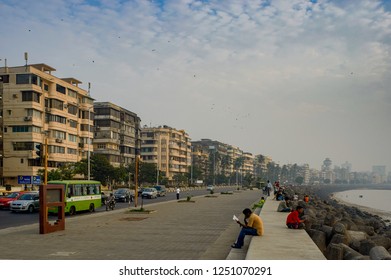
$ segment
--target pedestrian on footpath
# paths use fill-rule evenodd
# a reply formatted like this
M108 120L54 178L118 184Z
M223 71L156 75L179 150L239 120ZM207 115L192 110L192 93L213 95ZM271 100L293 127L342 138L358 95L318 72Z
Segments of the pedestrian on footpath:
M270 196L270 192L271 192L273 187L270 181L268 179L267 184L267 188L266 186L267 192L267 196Z
M176 196L177 200L179 200L180 194L180 189L181 188L177 187L176 192Z
M264 232L263 222L261 218L257 215L253 213L252 212L249 208L245 208L242 213L245 215L245 224L242 223L238 220L236 221L242 228L240 232L236 242L230 247L234 248L239 249L244 245L244 239L246 235L258 236L262 236Z

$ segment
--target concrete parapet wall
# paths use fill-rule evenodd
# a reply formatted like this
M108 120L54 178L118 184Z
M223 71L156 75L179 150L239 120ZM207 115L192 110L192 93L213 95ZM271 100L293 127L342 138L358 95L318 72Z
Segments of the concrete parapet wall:
M286 226L286 218L288 213L277 212L279 201L274 201L270 196L266 201L260 213L260 217L262 218L264 225L264 236L252 236L249 246L246 257L247 260L326 260L326 258L305 230L298 230L288 229Z

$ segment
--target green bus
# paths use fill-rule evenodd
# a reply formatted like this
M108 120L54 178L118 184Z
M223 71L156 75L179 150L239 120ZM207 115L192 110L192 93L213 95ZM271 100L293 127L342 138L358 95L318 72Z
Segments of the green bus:
M52 180L54 181L49 181L47 185L63 185L65 189L64 188L65 198L65 213L69 213L70 215L74 215L78 211L87 211L94 212L96 207L101 207L101 184L99 181L85 180ZM57 213L58 210L57 207L48 209L48 213Z

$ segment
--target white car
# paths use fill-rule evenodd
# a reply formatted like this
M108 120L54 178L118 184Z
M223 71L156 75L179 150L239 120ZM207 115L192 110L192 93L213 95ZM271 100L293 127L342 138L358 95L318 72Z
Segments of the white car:
M10 204L10 210L13 212L28 211L26 212L32 213L37 210L39 209L39 193L37 192L27 192L22 195L16 200L12 201Z
M208 185L206 189L208 191L214 191L214 186L212 185Z
M158 194L157 190L154 188L144 188L142 194L141 193L142 198L148 198L152 199L153 198L157 198Z

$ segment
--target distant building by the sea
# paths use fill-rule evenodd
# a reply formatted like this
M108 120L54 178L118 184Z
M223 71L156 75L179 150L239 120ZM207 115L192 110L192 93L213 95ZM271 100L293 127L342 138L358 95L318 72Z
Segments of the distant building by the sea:
M386 166L384 165L374 165L376 166L372 166L372 182L375 183L383 183L387 181L386 172Z

